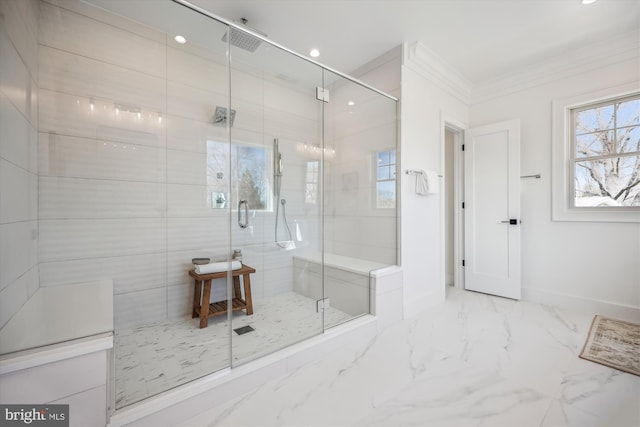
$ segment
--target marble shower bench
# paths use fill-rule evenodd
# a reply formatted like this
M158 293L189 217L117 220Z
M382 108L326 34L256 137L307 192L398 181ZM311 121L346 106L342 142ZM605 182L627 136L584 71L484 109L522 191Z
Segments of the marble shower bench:
M323 275L322 254L298 255L293 256L294 291L311 298L318 300L324 297L330 297L330 305L352 316L371 313L377 316L379 329L403 318L402 303L402 267L361 259L328 253L324 257L324 296L322 279Z

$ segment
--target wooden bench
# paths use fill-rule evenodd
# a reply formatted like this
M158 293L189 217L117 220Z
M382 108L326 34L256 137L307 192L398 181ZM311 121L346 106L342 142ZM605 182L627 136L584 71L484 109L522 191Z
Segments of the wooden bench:
M194 270L190 270L189 275L195 279L192 318L200 318L200 328L204 328L208 326L208 321L209 317L226 314L228 310L228 301L225 300L209 303L211 294L211 284L213 279L227 278L228 271L205 274L197 274ZM253 268L242 264L242 268L230 271L233 278L234 294L232 300L232 312L242 310L246 310L247 315L253 315L251 291L250 274L257 271ZM243 279L244 291L244 300L242 297L240 286L240 275Z

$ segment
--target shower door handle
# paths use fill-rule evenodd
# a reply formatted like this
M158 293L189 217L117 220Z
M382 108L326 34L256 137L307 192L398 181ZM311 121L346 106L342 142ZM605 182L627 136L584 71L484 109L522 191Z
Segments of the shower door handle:
M243 229L248 227L249 225L249 212L248 201L246 200L240 200L238 204L238 223L239 227ZM244 223L242 220L242 207L244 204Z

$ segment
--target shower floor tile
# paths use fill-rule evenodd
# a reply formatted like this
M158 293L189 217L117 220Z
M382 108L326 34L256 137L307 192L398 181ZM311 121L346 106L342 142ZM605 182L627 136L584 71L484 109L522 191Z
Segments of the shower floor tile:
M153 323L139 327L116 331L115 338L115 378L116 398L115 405L118 409L224 368L262 356L322 332L323 319L322 314L316 312L316 301L293 292L288 292L254 302L254 315L248 316L241 312L234 313L231 326L225 316L210 318L208 328L198 329L198 320L189 317ZM349 320L353 317L330 306L324 313L324 324L335 325ZM255 330L242 335L233 334L232 349L229 335L232 329L240 328L249 326Z

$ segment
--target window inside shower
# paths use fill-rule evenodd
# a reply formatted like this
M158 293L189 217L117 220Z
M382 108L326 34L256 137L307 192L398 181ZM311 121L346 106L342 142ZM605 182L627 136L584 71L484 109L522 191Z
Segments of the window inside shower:
M305 186L305 203L309 204L314 205L318 203L319 188L319 161L315 160L311 160L306 162L306 173L305 177L306 181Z
M253 211L273 211L272 195L271 170L271 152L263 147L248 144L214 141L208 140L207 145L207 204L213 208L222 209L226 208L231 200L246 200Z
M396 154L395 150L387 150L376 153L375 164L376 181L375 198L377 208L396 208Z

